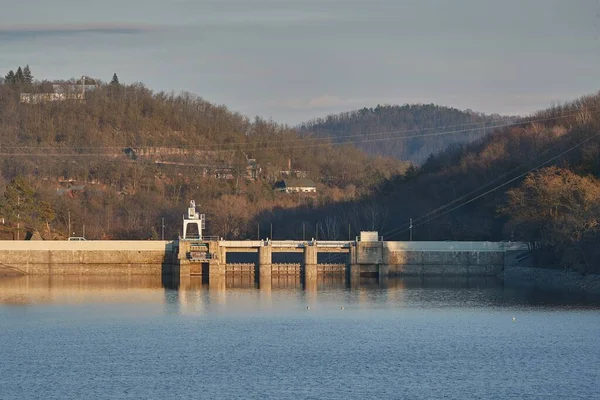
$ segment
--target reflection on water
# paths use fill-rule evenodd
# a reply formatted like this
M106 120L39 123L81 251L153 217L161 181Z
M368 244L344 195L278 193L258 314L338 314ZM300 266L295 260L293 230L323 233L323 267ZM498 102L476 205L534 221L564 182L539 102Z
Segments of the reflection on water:
M583 296L548 292L533 288L509 288L493 278L412 278L379 280L365 277L350 283L342 277L323 277L305 282L294 276L274 276L267 282L256 282L252 276L230 276L216 279L133 276L128 277L84 276L32 276L0 278L0 399L43 398L257 398L291 399L306 398L335 399L406 398L410 399L463 398L531 399L597 398L597 384L600 380L598 341L600 325L600 302Z
M231 274L221 278L162 276L35 276L0 277L0 304L17 305L48 303L171 303L191 307L195 304L202 310L202 304L235 304L240 299L250 305L264 306L273 304L273 298L280 303L287 297L296 301L298 297L303 298L308 304L340 295L350 296L355 303L391 302L401 306L424 304L430 306L516 305L520 304L545 306L594 306L600 304L600 298L591 295L541 290L534 287L505 287L501 281L495 278L477 277L417 277L391 278L380 281L374 277L363 277L357 282L351 282L342 275L322 276L306 281L295 275L273 275L271 280L261 282L252 274Z
M0 303L11 304L56 303L103 302L163 302L163 297L161 291L163 284L161 277L144 275L136 276L99 276L49 275L47 276L26 276L0 277Z

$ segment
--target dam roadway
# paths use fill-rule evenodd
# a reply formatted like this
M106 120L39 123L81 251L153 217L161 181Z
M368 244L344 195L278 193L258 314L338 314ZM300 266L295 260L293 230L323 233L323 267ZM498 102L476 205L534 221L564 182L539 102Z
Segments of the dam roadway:
M376 275L380 280L392 276L412 275L423 276L495 276L501 274L505 268L520 264L528 251L527 244L516 242L468 242L452 241L412 242L363 240L359 237L353 241L336 241L252 240L232 241L213 238L158 241L0 241L0 275L168 275L184 277L195 275L207 276L209 280L229 274L253 274L261 281L267 280L273 275L298 275L305 279L312 279L318 275L331 274L345 274L350 280L356 280L363 274ZM273 263L273 255L278 253L301 254L300 262ZM231 263L227 254L247 253L255 262ZM320 263L318 255L327 254L338 254L336 263Z

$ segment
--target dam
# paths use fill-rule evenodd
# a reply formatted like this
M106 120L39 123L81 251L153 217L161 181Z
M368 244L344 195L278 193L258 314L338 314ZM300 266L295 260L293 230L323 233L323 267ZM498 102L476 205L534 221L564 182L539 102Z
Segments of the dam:
M374 275L382 280L390 276L495 276L503 272L505 268L515 265L528 253L527 244L517 242L476 242L442 241L419 242L385 241L376 232L365 231L353 240L342 241L320 240L224 240L220 238L203 236L204 215L197 214L193 200L183 220L183 235L176 241L113 241L109 240L69 241L0 241L0 275L165 275L187 277L196 275L214 279L231 274L245 274L253 276L261 283L273 276L299 276L304 279L311 279L319 275L341 275L355 281L365 274ZM237 253L244 253L251 262L235 262L229 259ZM196 225L199 235L191 236L187 232L190 225ZM295 262L277 262L281 255L291 258L295 258ZM327 255L329 260L319 262L319 256Z
M31 275L136 275L223 276L234 273L258 275L264 278L274 275L299 275L305 278L325 274L345 274L355 278L363 274L374 274L379 277L409 275L426 275L453 276L459 275L490 276L498 275L508 266L515 264L527 251L526 244L511 242L398 242L361 240L360 236L356 241L249 241L240 241L185 239L170 241L0 241L0 274ZM273 256L280 253L301 255L300 263L273 263ZM228 262L228 256L236 253L255 254L255 262L239 263ZM338 262L333 263L318 262L319 254L336 254Z
M507 262L514 262L515 258L523 254L528 248L520 243L496 242L397 242L364 240L377 232L362 232L362 236L353 241L227 241L223 240L213 241L180 240L177 245L177 262L174 270L181 275L223 275L236 272L269 276L275 274L299 274L305 277L327 274L345 274L356 276L367 273L379 276L400 275L469 275L492 276L502 272ZM257 263L231 264L226 261L230 253L258 253ZM302 253L302 262L295 264L273 263L273 256L278 253ZM333 264L317 262L319 254L333 254L341 254L343 261Z

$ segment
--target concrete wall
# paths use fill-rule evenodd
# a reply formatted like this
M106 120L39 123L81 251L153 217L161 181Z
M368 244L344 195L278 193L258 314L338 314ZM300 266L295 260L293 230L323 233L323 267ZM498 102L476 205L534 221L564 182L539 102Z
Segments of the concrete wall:
M7 250L32 251L46 250L67 250L71 251L76 250L87 250L110 251L121 250L158 251L173 250L176 246L178 242L170 241L156 241L152 240L140 241L133 240L129 241L98 240L78 241L9 241L0 241L0 252Z
M202 264L190 262L185 258L191 244L183 241L179 253L180 260L176 260L178 242L162 241L84 241L80 242L58 241L0 241L0 274L62 274L97 275L168 274L185 275L202 272ZM351 272L373 272L394 275L496 275L502 272L505 266L517 263L509 254L520 254L528 247L520 243L486 242L360 242L350 249L349 263ZM209 260L209 274L225 274L226 268L223 251L218 242L209 242L208 247L214 258ZM331 271L317 266L317 248L309 245L304 251L304 262L307 276ZM261 246L263 262L268 258L272 249ZM289 268L274 268L279 273L288 272ZM269 262L269 268L264 268L264 272L270 272L272 268ZM340 268L335 266L335 273Z
M497 242L447 242L358 242L352 262L361 265L361 271L366 272L368 265L380 265L389 266L389 275L497 275L504 270L506 252L521 251L517 249L526 249L526 245L521 243Z
M0 241L0 274L26 274L30 275L45 274L95 274L99 275L108 274L114 275L147 274L167 274L171 272L175 247L174 242L162 241L84 241L80 242L70 241Z
M393 250L439 251L500 251L525 248L527 250L527 244L520 242L492 242L470 241L391 241L387 242L383 242L386 248Z

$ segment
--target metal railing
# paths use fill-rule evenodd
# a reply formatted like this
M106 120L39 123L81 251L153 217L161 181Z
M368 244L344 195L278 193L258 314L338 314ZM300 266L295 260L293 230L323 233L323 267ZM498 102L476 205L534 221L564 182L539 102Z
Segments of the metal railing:
M318 247L350 247L352 243L353 242L345 241L315 241L314 244Z
M204 242L215 241L219 241L223 239L217 236L204 236L200 237L199 235L188 235L185 239L181 236L179 236L179 240L182 241L199 241Z

